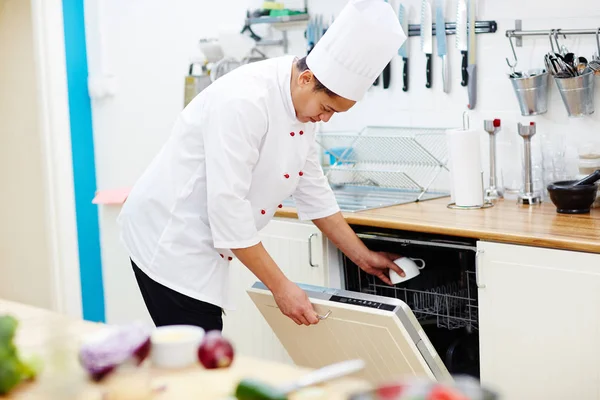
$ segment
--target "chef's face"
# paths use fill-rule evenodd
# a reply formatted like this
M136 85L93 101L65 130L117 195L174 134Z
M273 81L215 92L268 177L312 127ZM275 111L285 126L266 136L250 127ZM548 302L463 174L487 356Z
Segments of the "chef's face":
M334 113L344 112L350 109L356 102L337 95L331 92L319 85L313 74L309 69L299 74L297 81L296 92L293 100L298 120L304 123L311 122L320 122L318 121L328 122Z

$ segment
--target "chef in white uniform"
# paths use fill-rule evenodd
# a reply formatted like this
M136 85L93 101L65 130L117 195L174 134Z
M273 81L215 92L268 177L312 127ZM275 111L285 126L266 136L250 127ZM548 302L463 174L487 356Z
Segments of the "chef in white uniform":
M271 290L281 311L297 323L307 325L318 323L317 315L304 292L284 275L262 245L258 233L271 219L285 198L294 197L300 219L310 220L342 251L362 269L389 284L388 269L404 274L392 261L397 255L370 251L355 234L343 218L319 163L319 153L315 138L315 122L328 122L334 113L346 111L358 102L394 56L406 37L392 8L382 0L351 0L308 56L301 59L285 56L245 65L220 78L203 91L181 112L166 143L134 186L119 216L122 240L128 250L135 275L148 310L156 325L191 324L200 326L207 330L222 329L222 311L235 308L232 303L230 263L236 257Z

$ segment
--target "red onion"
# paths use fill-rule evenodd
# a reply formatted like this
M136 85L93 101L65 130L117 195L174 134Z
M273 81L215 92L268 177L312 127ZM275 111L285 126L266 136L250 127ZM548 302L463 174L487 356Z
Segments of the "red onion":
M214 330L206 333L198 350L198 356L199 360L204 367L208 369L223 368L229 367L233 361L234 357L234 349L230 342L222 336L221 332Z

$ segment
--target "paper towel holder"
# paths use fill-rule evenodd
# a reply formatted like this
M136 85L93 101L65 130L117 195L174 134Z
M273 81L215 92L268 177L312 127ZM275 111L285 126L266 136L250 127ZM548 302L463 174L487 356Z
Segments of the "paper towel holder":
M476 210L488 208L493 207L495 202L493 200L487 199L484 198L484 201L482 205L464 206L460 206L455 203L451 203L447 205L447 208L451 209L464 210ZM482 178L482 183L483 181L483 171L481 174Z
M489 208L495 206L493 205L495 204L490 201L485 201L483 205L475 206L459 206L454 203L447 204L447 208L451 209L472 210Z
M460 206L453 202L448 204L447 208L451 209L468 210L475 210L489 208L494 206L494 202L489 199L484 199L483 205L464 206ZM463 130L467 130L469 126L468 112L466 110L463 114ZM483 188L483 170L481 173L482 186Z

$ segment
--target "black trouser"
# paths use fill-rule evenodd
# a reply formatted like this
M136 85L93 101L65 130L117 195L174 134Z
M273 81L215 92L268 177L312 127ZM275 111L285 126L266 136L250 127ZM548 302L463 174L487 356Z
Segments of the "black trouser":
M201 327L206 331L217 330L221 331L223 326L222 315L222 310L220 307L194 299L164 286L151 279L131 260L132 267L143 298L149 313L153 321L156 326L175 325L182 324L193 325Z

